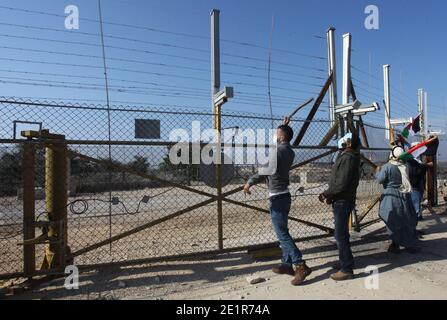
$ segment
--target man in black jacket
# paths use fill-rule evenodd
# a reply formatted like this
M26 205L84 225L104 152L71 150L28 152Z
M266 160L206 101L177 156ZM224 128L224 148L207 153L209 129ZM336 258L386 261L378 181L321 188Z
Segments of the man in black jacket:
M423 219L421 204L425 190L426 176L428 168L433 165L432 163L426 164L422 163L420 159L412 159L407 162L408 168L409 178L412 188L411 198L419 221L422 221Z
M332 279L338 281L349 280L353 278L354 260L352 253L350 244L349 223L350 216L355 205L357 188L359 184L360 174L360 154L358 150L360 142L357 136L348 133L340 142L339 145L341 152L333 166L328 189L319 196L319 200L333 205L335 228L335 237L339 252L339 266L335 267L340 270L330 276Z

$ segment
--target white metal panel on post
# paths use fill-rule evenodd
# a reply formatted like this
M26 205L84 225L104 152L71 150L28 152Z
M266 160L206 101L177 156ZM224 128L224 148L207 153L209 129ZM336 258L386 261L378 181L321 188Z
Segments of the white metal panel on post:
M421 132L424 133L425 131L425 111L424 102L425 104L424 97L424 91L421 87L421 89L418 89L418 102L420 118L420 122Z
M212 75L212 87L213 101L214 99L214 94L218 93L220 89L220 31L219 24L220 10L213 9L211 13L211 43ZM213 103L213 113L214 111L214 101Z
M351 45L352 37L350 33L348 33L343 35L343 84L342 93L343 95L341 103L345 105L349 103L349 98L351 94Z
M328 73L329 77L332 73L332 83L329 89L329 95L330 115L329 113L331 125L332 127L335 123L336 119L335 111L335 107L337 104L337 94L336 60L335 45L335 41L334 34L336 29L334 27L330 27L327 32L328 61Z
M392 119L390 120L390 124L393 126L397 126L404 125L404 126L408 125L408 124L413 122L414 119L412 118L400 118L398 119Z

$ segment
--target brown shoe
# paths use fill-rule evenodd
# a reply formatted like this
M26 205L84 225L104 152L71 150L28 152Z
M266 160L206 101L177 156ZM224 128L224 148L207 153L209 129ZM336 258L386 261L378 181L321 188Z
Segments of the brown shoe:
M286 275L294 276L295 274L295 272L292 266L291 265L287 265L281 264L280 265L273 267L272 270L275 274Z
M354 276L353 273L347 273L340 271L338 271L330 276L331 278L332 279L336 281L341 281L352 280Z
M294 286L298 286L302 284L306 278L307 277L312 273L312 271L304 262L303 264L296 266L295 269L294 279L290 283Z

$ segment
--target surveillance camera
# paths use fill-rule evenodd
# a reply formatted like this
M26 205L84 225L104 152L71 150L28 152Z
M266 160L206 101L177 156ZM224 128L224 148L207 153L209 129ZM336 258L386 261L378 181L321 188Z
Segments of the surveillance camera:
M360 108L361 104L361 102L357 100L356 100L352 103L350 103L342 105L336 106L335 109L336 113L340 114L347 113L350 111L356 110Z

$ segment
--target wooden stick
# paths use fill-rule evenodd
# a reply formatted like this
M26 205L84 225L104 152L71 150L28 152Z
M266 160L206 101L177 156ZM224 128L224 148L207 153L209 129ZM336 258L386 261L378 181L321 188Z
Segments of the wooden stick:
M305 107L309 104L315 99L313 98L308 99L306 102L305 102L297 107L288 117L290 119L292 119L293 115L294 117L296 113Z

